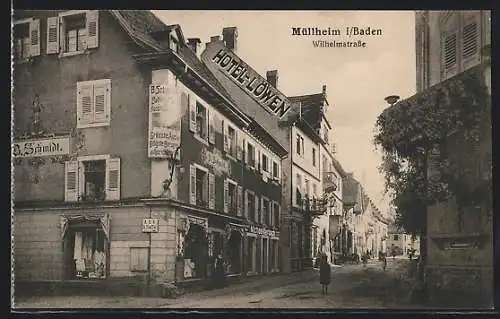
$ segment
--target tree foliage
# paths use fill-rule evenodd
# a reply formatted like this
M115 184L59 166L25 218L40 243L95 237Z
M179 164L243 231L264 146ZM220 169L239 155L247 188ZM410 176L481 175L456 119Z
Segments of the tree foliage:
M460 207L479 205L491 200L491 98L484 84L482 67L476 67L397 104L386 109L378 118L376 124L377 132L374 139L375 145L383 149L383 162L381 169L385 176L386 191L392 195L392 203L396 209L396 222L412 233L419 233L423 228L423 213L429 204L445 201L454 198Z

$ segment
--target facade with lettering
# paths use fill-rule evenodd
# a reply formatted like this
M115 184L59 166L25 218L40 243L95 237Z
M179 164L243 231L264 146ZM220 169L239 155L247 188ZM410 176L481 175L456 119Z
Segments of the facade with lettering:
M430 295L429 299L446 298L448 291L455 296L460 296L457 301L474 301L474 307L491 307L493 292L493 209L491 205L491 185L490 188L481 192L483 199L477 203L456 204L462 199L454 199L428 207L427 218L427 256L425 272ZM465 95L480 104L480 108L491 101L491 11L484 10L470 11L420 11L416 13L416 53L417 93L406 100L413 102L420 100L426 101L434 96L457 86L465 86ZM482 138L476 148L477 156L482 159L471 170L480 175L480 179L487 181L491 174L491 135ZM470 96L474 91L466 87L471 81L485 88L487 98L479 100ZM428 175L431 180L435 166L431 158ZM457 154L465 154L460 145L451 150ZM474 181L467 181L469 187L474 185ZM450 111L454 110L455 105L450 105Z
M321 205L323 196L322 175L320 157L322 149L327 142L320 136L324 129L329 131L330 127L323 112L328 104L326 100L326 87L321 93L309 96L287 97L278 88L278 70L267 71L266 76L262 76L237 55L237 29L233 27L223 28L222 39L218 36L213 36L202 54L202 59L214 75L237 103L238 107L258 121L288 152L289 156L283 159L281 168L282 188L282 214L280 234L281 269L285 272L300 270L312 265L312 235L313 221L319 210L324 210L327 205Z
M16 283L81 279L111 282L103 279L145 277L152 283L180 281L195 276L206 279L210 269L208 256L215 251L224 253L232 273L247 269L244 262L247 239L259 235L250 231L252 226L267 237L266 266L261 259L250 260L256 272L272 272L278 268L274 240L280 236L274 221L280 218L280 175L281 158L285 153L266 131L239 110L198 59L199 53L186 43L179 26L167 26L148 11L104 10L82 10L60 11L27 10L14 12L15 65L14 70L14 142L12 146L15 167L14 214ZM267 154L268 164L265 173L256 163L257 155L240 152L244 143ZM247 190L254 191L253 206L248 205ZM235 232L241 235L239 245L234 236ZM191 230L203 229L190 237ZM204 245L189 245L196 240ZM207 266L200 271L200 261ZM230 140L232 131L238 137Z

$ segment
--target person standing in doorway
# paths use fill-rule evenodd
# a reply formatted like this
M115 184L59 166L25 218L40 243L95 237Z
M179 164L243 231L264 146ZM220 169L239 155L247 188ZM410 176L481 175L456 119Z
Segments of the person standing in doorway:
M329 264L327 258L326 254L322 254L320 262L320 283L322 286L322 293L323 295L327 295L328 291L328 285L330 284L331 274L331 269Z

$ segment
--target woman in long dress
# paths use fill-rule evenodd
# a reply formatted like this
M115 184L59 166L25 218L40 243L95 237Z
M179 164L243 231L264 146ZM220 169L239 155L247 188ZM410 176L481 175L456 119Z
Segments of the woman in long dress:
M331 269L329 263L328 263L326 254L321 255L320 266L320 283L322 286L322 293L323 295L327 295L328 291L328 285L330 284L331 274Z

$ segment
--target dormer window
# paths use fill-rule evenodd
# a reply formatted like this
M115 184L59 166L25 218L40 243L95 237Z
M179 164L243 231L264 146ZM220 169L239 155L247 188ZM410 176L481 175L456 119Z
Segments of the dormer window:
M174 51L177 52L178 52L178 40L172 35L171 34L169 41L169 48Z

